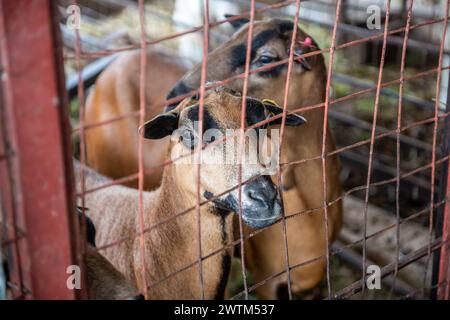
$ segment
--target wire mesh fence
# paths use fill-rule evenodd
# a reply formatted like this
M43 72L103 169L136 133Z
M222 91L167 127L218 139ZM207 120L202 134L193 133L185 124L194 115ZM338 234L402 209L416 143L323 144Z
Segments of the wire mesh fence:
M85 258L91 246L82 239L91 222L82 218L80 228L70 208L79 205L82 216L91 218L96 229L96 250L148 299L162 298L229 299L318 297L327 299L368 298L448 298L450 269L448 251L449 231L448 188L449 82L448 1L440 1L428 11L421 1L374 1L362 4L351 1L192 1L136 1L107 1L63 1L36 9L47 26L49 45L42 58L54 57L50 49L63 51L73 130L69 135L66 110L43 122L33 121L37 133L51 121L63 124L47 134L58 134L59 141L41 138L51 156L59 160L55 176L64 176L60 213L53 239L39 238L53 228L36 227L37 212L28 206L37 199L17 196L36 190L46 190L39 198L50 199L39 210L52 209L56 182L43 187L47 172L28 154L34 154L31 128L28 136L21 134L20 112L12 111L20 102L20 81L16 82L10 62L23 43L12 41L12 32L18 28L6 15L24 7L2 2L2 70L5 75L2 87L1 178L3 225L2 251L7 253L11 298L51 297L53 287L73 298L92 296L93 292L66 293L66 266L79 264L88 274L91 269ZM248 174L251 170L245 161L247 132L273 127L280 130L268 138L279 137L276 167L264 185L261 180L267 173ZM177 153L182 140L149 143L145 138L148 119L173 115L180 121L195 120L199 124L188 131L198 139L196 146ZM249 228L247 201L261 195L273 185L280 196L281 216L274 224ZM45 251L37 258L32 251L53 240L59 244L54 252L67 254L59 262L64 273L43 291L37 278L45 271L28 266L40 258L49 267ZM214 174L203 160L215 148L235 141L236 162L232 166L217 165ZM40 72L53 74L54 92L34 92L35 96L58 97L63 106L62 61L52 58L53 66ZM213 125L235 129L234 133L211 141L203 133ZM235 111L217 112L230 101L213 99L222 91L240 100ZM256 113L248 100L257 99L271 111L252 122L248 118ZM374 279L368 269L378 266L384 291L372 290L368 283ZM112 19L113 36L106 26L98 38L89 35L86 25L101 26ZM289 127L295 113L306 118L307 123L297 128ZM77 9L81 12L80 28L67 28ZM369 29L369 5L378 16L379 25ZM74 146L76 183L72 178L70 135ZM116 28L122 20L132 26L133 33ZM25 184L35 171L42 171L45 176ZM171 122L163 122L158 134L170 130ZM223 10L235 10L237 15L223 17ZM192 16L190 21L178 21L173 17ZM185 159L193 160L177 170L177 166ZM222 174L236 184L222 183ZM259 186L250 197L248 189ZM91 168L110 178L99 177ZM52 221L50 214L41 223Z

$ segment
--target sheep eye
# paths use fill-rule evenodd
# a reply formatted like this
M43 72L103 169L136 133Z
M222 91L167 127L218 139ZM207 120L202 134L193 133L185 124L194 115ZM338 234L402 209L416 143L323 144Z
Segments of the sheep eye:
M186 147L191 149L192 150L194 149L197 143L197 140L195 136L190 130L186 129L187 130L183 130L180 135L180 142L182 142Z
M259 60L260 60L261 63L266 64L272 63L275 59L274 57L267 55L262 55Z

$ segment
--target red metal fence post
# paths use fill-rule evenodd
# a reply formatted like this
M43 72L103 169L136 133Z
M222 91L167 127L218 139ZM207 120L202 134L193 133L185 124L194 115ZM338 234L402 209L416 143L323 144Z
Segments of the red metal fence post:
M66 284L67 278L66 270L69 265L76 264L73 243L71 239L74 215L73 185L68 115L65 104L61 49L53 20L55 16L52 1L1 0L0 5L0 44L2 67L2 114L4 138L12 152L9 158L9 176L6 181L3 169L0 184L0 191L5 185L11 187L12 211L6 214L6 222L23 232L23 236L12 244L18 252L18 264L11 267L12 279L19 278L22 285L29 290L24 298L47 299L73 299L79 296L77 292L68 289ZM14 217L13 221L7 217Z
M440 202L445 200L445 204L441 214L439 216L442 220L438 225L442 230L436 230L437 234L442 236L443 245L438 256L439 260L434 263L438 263L439 271L437 275L438 276L437 299L450 299L450 283L449 285L450 277L450 205L447 197L450 195L450 169L449 171L450 161L446 160L443 164L441 175L440 187L441 189L439 198ZM444 122L442 141L442 152L443 156L449 155L450 149L450 119L447 117ZM450 112L450 81L449 79L447 90L446 112Z
M450 299L450 286L449 282L450 274L450 205L447 198L445 205L444 213L443 218L443 233L442 237L443 245L441 248L440 256L439 273L439 280L438 282L439 286L437 291L438 295L438 299L445 300ZM448 171L447 184L447 196L450 192L450 171Z

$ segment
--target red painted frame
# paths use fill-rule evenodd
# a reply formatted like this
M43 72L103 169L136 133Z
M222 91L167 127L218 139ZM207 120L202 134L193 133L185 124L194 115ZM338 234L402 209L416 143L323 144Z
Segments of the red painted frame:
M2 67L2 102L3 138L10 151L5 165L0 168L0 183L5 211L5 222L10 226L16 226L8 229L8 239L13 239L12 244L14 250L11 272L12 282L17 281L21 288L13 292L15 297L42 299L74 299L82 296L82 292L68 289L66 283L67 279L66 268L77 260L73 229L75 216L72 212L75 204L73 196L74 190L71 156L70 125L66 105L61 47L53 1L1 0L0 5L0 44ZM20 230L20 235L15 235L15 230Z
M8 226L7 239L13 249L10 253L11 281L19 286L12 289L15 298L56 299L72 299L85 297L85 292L68 290L66 286L67 275L66 270L67 266L81 261L82 251L78 245L75 215L71 214L74 208L74 194L70 140L70 127L67 113L59 29L56 19L58 13L54 10L55 2L47 0L35 1L18 0L12 1L0 0L0 57L2 70L0 97L0 176L0 202ZM444 212L438 295L439 299L450 299L450 205L446 200ZM144 2L140 0L141 28L141 48L148 46L143 29L143 6ZM375 140L376 118L375 114L370 144L372 149ZM436 148L437 113L436 111L433 154ZM207 44L208 21L206 16L204 30L205 42ZM380 65L380 75L377 86L377 97L382 86ZM142 182L144 167L140 166L138 177ZM286 248L287 268L287 275L293 267L288 264L288 253ZM252 0L251 20L253 20L255 0ZM432 162L433 185L436 161ZM384 34L384 47L388 33L387 25ZM141 69L147 59L141 55ZM324 106L326 111L332 102L327 100ZM361 288L360 282L347 288ZM242 78L248 82L248 69ZM370 176L366 185L366 198L370 182ZM141 122L144 103L141 97ZM251 36L249 36L247 48L251 48ZM208 0L204 0L204 5L207 13ZM247 297L249 290L246 284L244 292ZM336 17L334 34L337 29L338 16ZM293 59L291 55L287 64L292 65ZM330 57L336 48L330 47ZM450 188L447 182L447 201ZM337 13L341 2L337 1ZM437 72L440 80L441 67ZM433 211L433 205L430 209L430 218ZM205 72L206 61L201 72ZM204 79L201 90L205 90ZM82 103L85 95L80 94ZM357 40L345 46L356 44ZM201 266L201 253L198 262ZM245 280L245 267L242 273ZM141 77L141 84L146 80ZM300 1L292 1L299 5ZM324 203L325 211L328 204ZM328 286L331 293L328 276Z

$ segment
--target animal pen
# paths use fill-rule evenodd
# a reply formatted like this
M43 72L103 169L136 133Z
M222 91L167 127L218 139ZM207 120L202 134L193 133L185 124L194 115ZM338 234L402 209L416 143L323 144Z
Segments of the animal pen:
M287 115L318 109L324 110L321 155L278 164L276 177L281 181L282 171L290 166L319 160L322 166L321 188L310 192L327 192L326 159L337 154L341 163L342 194L334 199L324 200L322 206L281 217L280 223L286 240L286 221L302 215L324 214L324 235L328 239L328 207L343 200L343 227L336 241L326 245L326 254L294 265L288 257L293 253L285 239L283 251L285 268L256 283L246 269L244 241L266 231L266 227L244 234L240 215L237 239L205 256L199 239L197 260L155 281L147 281L142 293L149 299L159 285L180 272L197 267L199 282L203 281L203 264L213 256L231 248L236 249L228 287L230 299L254 299L256 290L283 276L287 278L286 297L293 299L290 272L319 260L326 261L326 270L317 295L326 299L450 299L450 176L449 169L450 125L450 36L448 31L449 1L365 1L335 0L301 1L209 0L189 2L201 20L190 23L176 19L177 1L118 1L114 0L72 1L68 0L52 1L1 0L0 5L1 76L0 133L0 208L4 223L1 250L6 256L8 297L12 299L84 299L89 297L84 283L78 291L67 288L68 266L79 265L82 269L85 249L79 229L86 229L85 221L80 224L73 214L77 205L89 213L84 204L84 196L115 185L137 181L139 195L136 216L141 223L133 236L142 240L147 233L168 223L170 218L151 226L142 224L143 210L144 175L157 168L146 166L143 137L139 138L137 172L110 181L93 189L84 187L84 166L81 170L81 189L76 191L73 164L74 155L83 166L87 161L85 136L89 130L133 118L138 118L141 127L147 119L144 87L156 78L145 75L145 68L153 63L145 51L154 50L169 53L188 66L200 62L200 88L181 96L173 97L159 106L160 110L189 96L197 96L199 100L199 120L203 119L205 91L239 80L243 82L242 95L245 101L250 76L285 64L287 73L284 89L284 101L277 101L283 111L278 117L281 121L281 145ZM139 108L137 112L111 117L94 124L85 122L85 102L98 76L120 53L139 49ZM253 21L269 17L288 18L312 35L320 46L300 55L295 54L296 27L293 32L288 58L257 68L250 67ZM207 80L208 53L232 34L224 25L243 18L249 19L243 72L215 82ZM324 54L326 61L326 93L324 102L287 110L290 76L295 63ZM370 265L380 265L382 289L370 290L366 285ZM374 4L381 9L381 28L367 29L367 7ZM197 203L190 211L197 212L200 221L200 208L214 199L202 200L199 184L203 166L198 164L195 180L198 186ZM329 153L326 149L328 127L334 132L337 148ZM67 22L79 8L81 28L69 28ZM214 16L220 2L220 8L234 8L237 12L221 12ZM235 188L240 194L246 182L241 178ZM109 243L96 248L100 252L119 243ZM240 134L243 140L245 130L244 109ZM183 39L193 44L186 55ZM253 127L265 126L268 121L264 119ZM172 220L187 212L174 212ZM202 282L198 298L204 297ZM200 238L199 228L191 235ZM166 161L163 166L173 166L172 161ZM236 14L225 19L224 13Z

